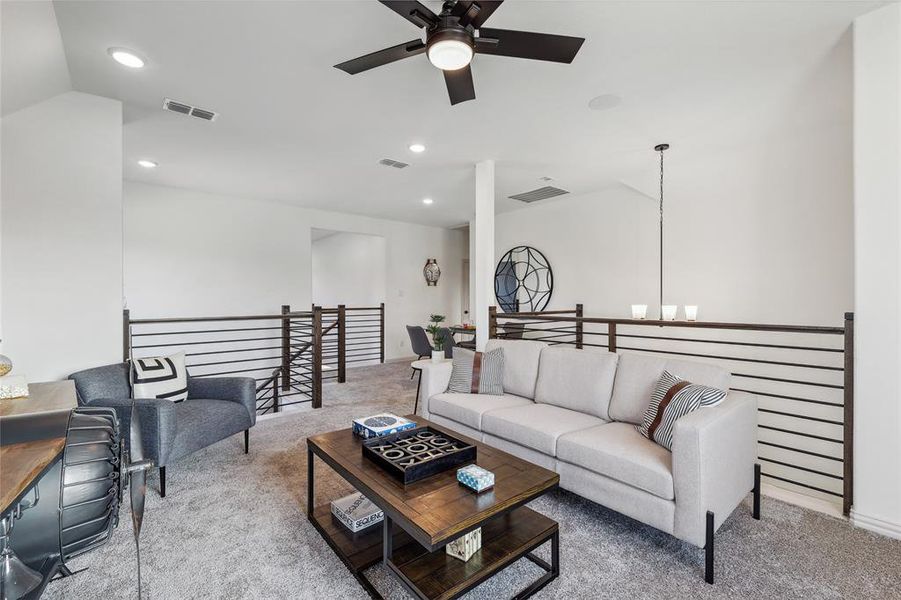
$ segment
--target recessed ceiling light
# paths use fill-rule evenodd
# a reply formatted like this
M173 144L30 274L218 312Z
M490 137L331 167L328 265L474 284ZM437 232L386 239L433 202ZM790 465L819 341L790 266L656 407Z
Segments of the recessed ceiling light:
M419 143L414 143L409 146L409 150L415 153L420 153L425 152L426 148L423 144Z
M134 52L127 49L114 47L108 49L108 54L117 62L129 68L141 68L145 66L145 61L134 53Z
M433 204L433 199L429 198L425 198L421 201L426 205L430 205Z
M591 99L588 105L591 110L605 110L613 108L621 104L622 100L620 96L613 94L602 94Z
M145 159L137 160L137 164L142 167L149 169L155 168L159 165L157 162Z

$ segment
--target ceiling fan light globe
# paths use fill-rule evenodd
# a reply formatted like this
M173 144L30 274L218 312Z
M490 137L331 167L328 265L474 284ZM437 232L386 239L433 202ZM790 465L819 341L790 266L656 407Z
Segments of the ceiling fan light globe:
M443 39L435 42L429 46L427 54L430 62L437 68L446 71L451 71L463 68L470 64L473 56L473 50L471 46L463 41L454 39Z

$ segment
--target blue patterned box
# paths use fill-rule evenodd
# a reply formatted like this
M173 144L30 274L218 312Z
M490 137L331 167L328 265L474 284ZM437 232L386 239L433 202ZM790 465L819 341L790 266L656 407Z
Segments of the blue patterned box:
M494 473L473 464L461 468L457 470L457 480L465 486L479 493L484 491L494 486L495 479Z
M356 435L366 439L384 436L414 428L418 425L414 422L389 413L385 413L353 420L352 432Z

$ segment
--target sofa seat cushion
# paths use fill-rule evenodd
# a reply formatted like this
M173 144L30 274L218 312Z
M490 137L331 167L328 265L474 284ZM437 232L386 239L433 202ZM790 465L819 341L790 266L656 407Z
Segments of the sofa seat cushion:
M729 390L731 376L728 370L715 365L626 352L620 355L609 410L610 420L641 424L655 388L661 376L665 370L680 378L694 383L724 390Z
M482 416L482 432L544 453L555 457L558 438L565 434L605 423L602 419L583 413L547 404L532 404L530 405L489 411Z
M477 430L481 430L483 414L488 411L513 407L532 405L532 401L522 397L510 394L501 395L442 393L431 397L429 401L429 412L462 424Z
M674 500L674 489L672 473L672 456L669 451L641 435L631 423L608 423L561 436L557 443L557 459L573 464L647 492L666 500Z
M175 404L176 412L176 431L169 459L180 458L251 427L253 423L246 407L242 403L230 401L207 399L191 399Z
M589 414L609 421L608 409L615 378L618 355L610 352L591 349L580 349L557 346L550 346L543 349L541 353L538 378L535 393L535 401Z
M503 388L505 393L518 395L530 399L534 399L536 383L538 376L540 356L542 351L549 344L545 342L533 340L513 340L491 339L487 342L485 351L489 352L499 348L504 348L504 361Z

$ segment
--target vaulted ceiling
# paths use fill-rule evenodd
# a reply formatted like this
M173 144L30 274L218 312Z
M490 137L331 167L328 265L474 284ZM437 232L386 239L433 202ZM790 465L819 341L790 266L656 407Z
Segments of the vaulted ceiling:
M575 194L589 193L618 182L638 181L654 170L653 144L662 141L708 149L738 143L774 126L773 116L792 99L797 83L816 76L818 67L847 36L851 20L882 2L630 2L508 1L491 16L489 26L579 36L587 40L571 66L478 54L472 63L477 99L451 107L441 73L422 55L353 76L333 68L338 62L417 37L418 29L374 0L331 2L55 2L55 9L74 89L120 99L125 105L125 173L127 179L449 227L467 221L472 211L474 162L488 157L497 160L499 211L525 206L505 197L545 185L542 176ZM221 117L212 123L162 111L165 96L219 112ZM145 69L128 70L110 60L106 49L115 45L133 49L147 60ZM800 132L820 118L816 104L794 117ZM589 100L600 95L616 96L605 110L589 110ZM384 157L411 163L407 169L396 169L376 164ZM159 162L158 169L145 170L135 164L142 157ZM423 142L428 151L416 155L407 150L411 142ZM441 3L427 2L437 12Z

